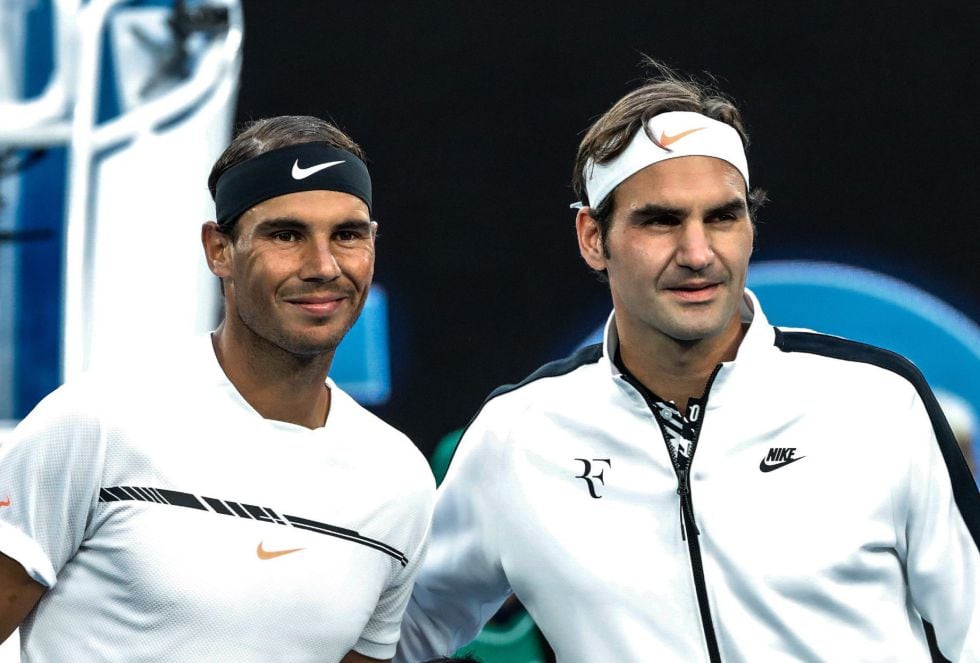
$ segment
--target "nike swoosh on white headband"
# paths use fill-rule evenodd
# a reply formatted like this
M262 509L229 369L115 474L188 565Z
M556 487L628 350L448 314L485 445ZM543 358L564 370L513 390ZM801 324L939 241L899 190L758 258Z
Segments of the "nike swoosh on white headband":
M722 159L737 169L749 188L749 175L747 161L741 138L737 131L729 125L698 113L685 111L673 111L654 116L646 123L653 141L641 127L623 152L607 163L595 164L590 158L583 171L589 203L592 208L598 207L621 182L646 167L670 159L687 156L707 156ZM576 203L571 207L582 207L581 203Z

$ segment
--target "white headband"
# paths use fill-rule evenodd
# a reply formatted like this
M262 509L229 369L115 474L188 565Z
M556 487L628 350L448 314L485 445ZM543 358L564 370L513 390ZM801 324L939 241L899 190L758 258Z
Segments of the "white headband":
M708 156L721 159L731 164L740 172L748 189L749 181L747 161L740 136L733 127L698 113L683 111L674 111L656 115L648 121L649 133L657 140L652 142L641 126L623 153L605 164L595 164L589 159L584 170L588 197L591 208L596 208L624 180L647 166L673 158L688 156Z

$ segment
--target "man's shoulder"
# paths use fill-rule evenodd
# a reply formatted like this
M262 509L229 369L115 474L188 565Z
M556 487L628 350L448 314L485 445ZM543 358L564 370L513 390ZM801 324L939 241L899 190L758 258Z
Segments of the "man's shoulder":
M574 379L579 376L580 370L597 364L603 353L602 344L594 344L582 348L567 357L546 363L533 371L528 376L516 383L503 385L493 390L484 402L484 407L494 401L513 403L530 398L538 398L550 392L560 395L567 390L573 389Z
M540 423L553 417L557 412L574 413L578 416L595 409L597 402L605 402L604 398L597 398L596 390L602 388L602 381L597 378L596 371L603 353L602 346L598 344L584 347L565 358L546 363L518 382L501 386L493 390L483 403L467 427L464 436L473 431L480 431L479 436L491 431L495 437L506 437L516 432L531 433Z
M3 446L14 446L27 441L32 449L47 445L67 445L79 452L83 449L94 449L99 445L101 433L110 417L106 410L113 400L105 395L104 384L90 375L82 375L61 385L42 399L17 425L4 436Z
M376 463L393 467L403 476L416 478L426 485L431 484L434 490L433 478L425 457L408 436L357 402L341 388L335 384L331 383L333 403L328 420L328 428L336 426L342 427L337 432L341 435L355 435L359 443L370 453L375 453Z
M781 352L791 355L823 358L829 361L823 365L845 371L849 368L874 367L869 374L877 375L884 380L899 378L912 385L925 384L925 380L917 367L909 360L903 356L887 349L842 337L809 330L777 328L775 330L775 345Z
M186 394L189 389L200 385L216 383L224 374L217 375L215 371L220 371L208 336L204 335L182 340L164 348L154 348L139 357L118 358L86 373L77 380L91 387L111 400L120 400L128 402Z
M62 384L48 394L34 407L29 416L34 419L71 418L96 418L101 415L105 403L112 400L106 397L106 382L95 375L89 374L84 374Z
M484 401L461 435L450 463L465 472L483 473L485 468L511 462L514 449L534 447L541 440L554 440L556 433L564 438L564 421L600 421L608 412L608 403L612 393L604 391L614 383L602 360L604 348L597 344L583 347L565 358L543 364L520 381L495 388Z
M918 396L928 407L935 398L923 374L908 358L887 349L841 337L808 330L776 328L775 346L789 363L787 371L797 385L806 385L815 390L821 390L838 398L859 398L870 406L875 402L891 406Z
M406 435L358 402L340 386L330 380L328 384L331 394L331 410L328 416L328 426L341 420L343 426L360 431L373 437L395 444L406 444L414 446ZM336 415L335 420L330 419Z
M210 355L210 343L208 337L199 337L138 357L122 358L72 377L44 398L31 413L34 417L83 419L98 422L102 427L146 417L156 418L162 415L172 419L176 415L205 408L219 392L215 388L224 377L215 373L217 362Z

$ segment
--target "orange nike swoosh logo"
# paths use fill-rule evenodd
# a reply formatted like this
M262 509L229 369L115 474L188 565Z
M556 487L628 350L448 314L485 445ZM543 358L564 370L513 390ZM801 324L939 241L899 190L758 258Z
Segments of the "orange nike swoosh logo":
M661 135L658 144L661 148L669 150L669 145L670 145L687 136L695 132L702 130L705 127L699 127L683 131L674 135L668 135L665 130Z
M262 542L257 546L256 553L260 560L267 560L303 550L305 548L299 548L275 551L268 551L263 548Z
M11 500L9 495L5 501L0 501L0 508L10 506L11 502Z

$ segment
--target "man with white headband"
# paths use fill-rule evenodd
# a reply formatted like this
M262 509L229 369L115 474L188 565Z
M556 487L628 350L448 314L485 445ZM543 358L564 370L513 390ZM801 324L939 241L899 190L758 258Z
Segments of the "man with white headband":
M573 184L581 202L576 221L579 249L587 264L609 282L614 308L601 343L544 366L520 383L493 392L463 435L438 496L429 551L407 612L396 661L412 661L465 644L512 591L526 606L562 663L737 661L929 661L931 649L954 661L980 661L980 499L931 390L913 366L894 354L832 336L773 328L745 283L754 236L753 211L764 196L752 188L744 150L747 141L737 108L718 92L661 68L660 76L622 98L590 128L580 145Z
M399 624L424 552L435 484L424 458L407 438L362 408L327 377L336 348L361 311L373 277L376 224L371 218L372 188L361 148L334 126L317 118L287 116L258 121L239 134L214 165L209 181L218 220L203 224L202 237L208 267L221 279L225 318L216 331L187 347L147 348L147 356L133 358L133 371L87 377L55 390L20 424L0 455L0 641L19 625L25 661L342 661L346 663L391 660L399 634Z

